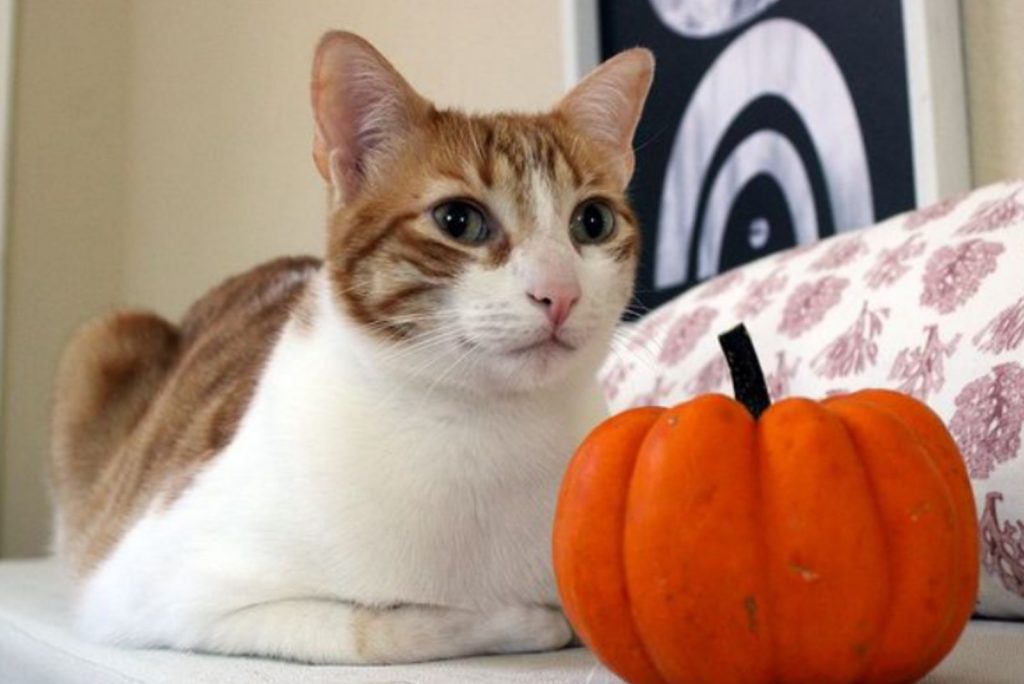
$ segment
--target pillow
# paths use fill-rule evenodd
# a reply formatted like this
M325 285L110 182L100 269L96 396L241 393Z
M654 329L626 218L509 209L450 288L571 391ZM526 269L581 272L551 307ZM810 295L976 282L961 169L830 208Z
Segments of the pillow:
M990 186L868 228L778 253L715 277L656 309L622 330L601 373L602 386L613 411L644 404L675 404L701 392L731 393L731 385L716 335L742 321L755 341L773 399L795 394L816 398L866 387L894 388L923 400L943 418L960 447L972 481L980 524L982 576L978 612L984 616L1024 618L1024 233L1024 183L1014 182Z

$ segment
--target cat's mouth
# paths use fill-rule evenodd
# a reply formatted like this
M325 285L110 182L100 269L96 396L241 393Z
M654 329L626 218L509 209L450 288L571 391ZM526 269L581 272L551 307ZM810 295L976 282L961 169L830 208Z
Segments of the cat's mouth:
M521 356L529 354L539 353L543 354L561 352L571 352L576 350L576 347L555 335L543 339L511 350L507 353L512 356Z
M567 354L575 351L579 347L553 334L552 335L518 347L500 349L486 346L464 337L457 338L457 343L466 350L476 350L513 358L520 358L537 355L544 357L559 354Z

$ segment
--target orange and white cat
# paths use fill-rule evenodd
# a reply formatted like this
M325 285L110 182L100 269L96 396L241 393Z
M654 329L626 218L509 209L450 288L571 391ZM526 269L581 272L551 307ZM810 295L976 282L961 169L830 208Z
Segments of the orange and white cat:
M195 303L177 327L148 312L121 312L87 324L73 339L59 369L53 429L53 482L57 503L57 548L76 576L75 620L85 635L109 643L279 657L315 663L385 663L564 647L572 635L558 605L550 558L550 532L558 483L573 449L605 412L594 375L631 293L639 246L638 227L623 195L634 166L631 141L652 76L653 57L642 48L624 52L596 69L547 114L474 116L436 108L416 93L378 52L356 35L329 32L317 47L312 80L316 163L331 191L326 257L279 259L228 280Z

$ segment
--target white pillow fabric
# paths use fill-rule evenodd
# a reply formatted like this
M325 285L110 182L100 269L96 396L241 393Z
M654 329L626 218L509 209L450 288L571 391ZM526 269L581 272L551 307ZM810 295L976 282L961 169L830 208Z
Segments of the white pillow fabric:
M871 387L897 389L923 400L943 418L961 449L972 480L980 523L982 578L977 612L986 616L1024 618L1024 224L1024 182L993 185L884 222L879 225L773 255L721 275L685 293L625 327L600 375L612 411L645 404L674 404L706 391L732 394L727 370L716 335L743 321L755 341L773 399L794 395L816 398Z

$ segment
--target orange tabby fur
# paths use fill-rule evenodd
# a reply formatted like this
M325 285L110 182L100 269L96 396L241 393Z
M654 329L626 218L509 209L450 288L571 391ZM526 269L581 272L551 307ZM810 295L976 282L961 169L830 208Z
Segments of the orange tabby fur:
M52 483L60 503L58 526L62 549L79 577L94 567L149 505L160 496L168 504L185 488L196 469L228 443L251 397L266 356L310 276L320 265L312 258L284 258L265 264L223 283L194 304L177 327L147 312L121 312L90 322L76 334L63 356L57 377L52 432Z
M313 257L276 260L230 279L197 301L177 327L150 312L120 312L87 324L75 336L64 355L56 382L52 458L53 485L58 502L58 546L79 578L95 568L136 520L153 504L168 505L187 487L193 475L230 441L246 409L273 344L290 318L300 328L310 326L314 307L306 284L322 265ZM314 156L324 178L346 191L329 219L326 264L336 299L351 318L384 341L400 340L418 331L420 317L469 262L499 268L517 244L531 235L530 171L540 169L547 184L576 188L607 203L617 215L619 231L605 247L614 259L635 265L639 252L639 232L624 195L624 185L632 171L632 157L626 159L610 144L579 136L567 118L573 102L548 114L475 116L441 109L410 96L418 104L407 113L409 137L365 171L357 190L350 179L339 179L318 135ZM426 189L440 183L450 188L449 196L480 197L499 187L515 199L516 226L506 226L505 237L484 248L467 246L441 235L430 220ZM324 76L314 67L314 103Z

